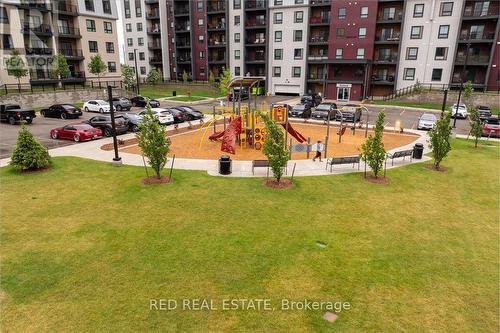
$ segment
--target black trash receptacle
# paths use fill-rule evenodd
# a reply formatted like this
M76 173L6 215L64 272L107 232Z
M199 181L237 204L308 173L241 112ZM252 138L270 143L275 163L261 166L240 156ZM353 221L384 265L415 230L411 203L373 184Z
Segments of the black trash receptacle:
M231 164L232 162L229 156L223 154L219 160L219 174L226 175L232 174L231 173Z
M172 92L172 96L176 97L175 96L177 95L175 90L173 91Z
M418 159L422 159L424 149L424 145L421 143L416 143L413 150L413 158Z

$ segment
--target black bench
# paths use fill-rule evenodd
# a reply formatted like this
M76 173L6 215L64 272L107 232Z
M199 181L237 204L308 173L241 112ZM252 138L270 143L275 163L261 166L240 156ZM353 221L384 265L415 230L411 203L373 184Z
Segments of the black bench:
M254 174L254 169L259 167L261 168L265 167L265 168L269 169L269 161L267 160L253 160L252 163L252 174Z
M399 158L401 158L406 159L404 158L408 156L410 157L410 161L412 161L413 154L414 150L412 149L408 150L397 151L391 154L389 152L386 156L386 159L391 159L391 165L395 164L394 163L394 159Z
M360 156L351 156L349 157L334 157L330 159L327 159L326 164L326 170L330 165L330 172L332 172L333 166L333 165L352 164L354 169L355 164L358 164L358 171L360 167Z

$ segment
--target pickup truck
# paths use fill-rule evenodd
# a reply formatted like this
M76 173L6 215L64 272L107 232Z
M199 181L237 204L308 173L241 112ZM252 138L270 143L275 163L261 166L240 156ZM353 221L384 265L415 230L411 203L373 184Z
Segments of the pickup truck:
M34 110L30 109L25 109L16 104L0 104L0 121L6 121L13 125L21 121L25 121L29 124L31 124L33 120L36 116Z

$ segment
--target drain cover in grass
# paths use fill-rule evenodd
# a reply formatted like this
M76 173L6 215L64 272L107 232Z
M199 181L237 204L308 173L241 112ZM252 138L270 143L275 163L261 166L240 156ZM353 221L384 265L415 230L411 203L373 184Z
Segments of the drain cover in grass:
M325 312L324 316L323 314L323 319L328 320L326 321L332 322L336 321L338 317L337 315L331 312Z
M326 248L327 246L327 244L323 242L319 241L318 242L317 240L316 245L321 248Z

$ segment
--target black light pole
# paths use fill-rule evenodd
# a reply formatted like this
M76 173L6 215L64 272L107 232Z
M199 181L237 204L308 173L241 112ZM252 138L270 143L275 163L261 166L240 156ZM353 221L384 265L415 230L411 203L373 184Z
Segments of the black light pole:
M137 61L137 49L134 49L134 59L135 63L136 81L136 85L137 95L140 95L139 82L139 77Z
M107 89L108 91L108 98L110 106L111 124L112 128L112 132L114 149L115 156L113 159L113 164L116 165L121 165L121 159L118 154L118 148L116 134L115 118L114 114L114 110L112 94L112 87L108 85Z
M445 89L444 92L443 100L442 105L441 119L443 117L446 107L447 97L448 93L448 89Z
M463 88L464 81L466 70L468 59L470 46L470 42L468 43L467 44L466 51L466 55L462 73L461 76L460 82L460 86L457 103L456 108L453 125L453 128L456 128L456 122L459 108L461 100L461 96Z

